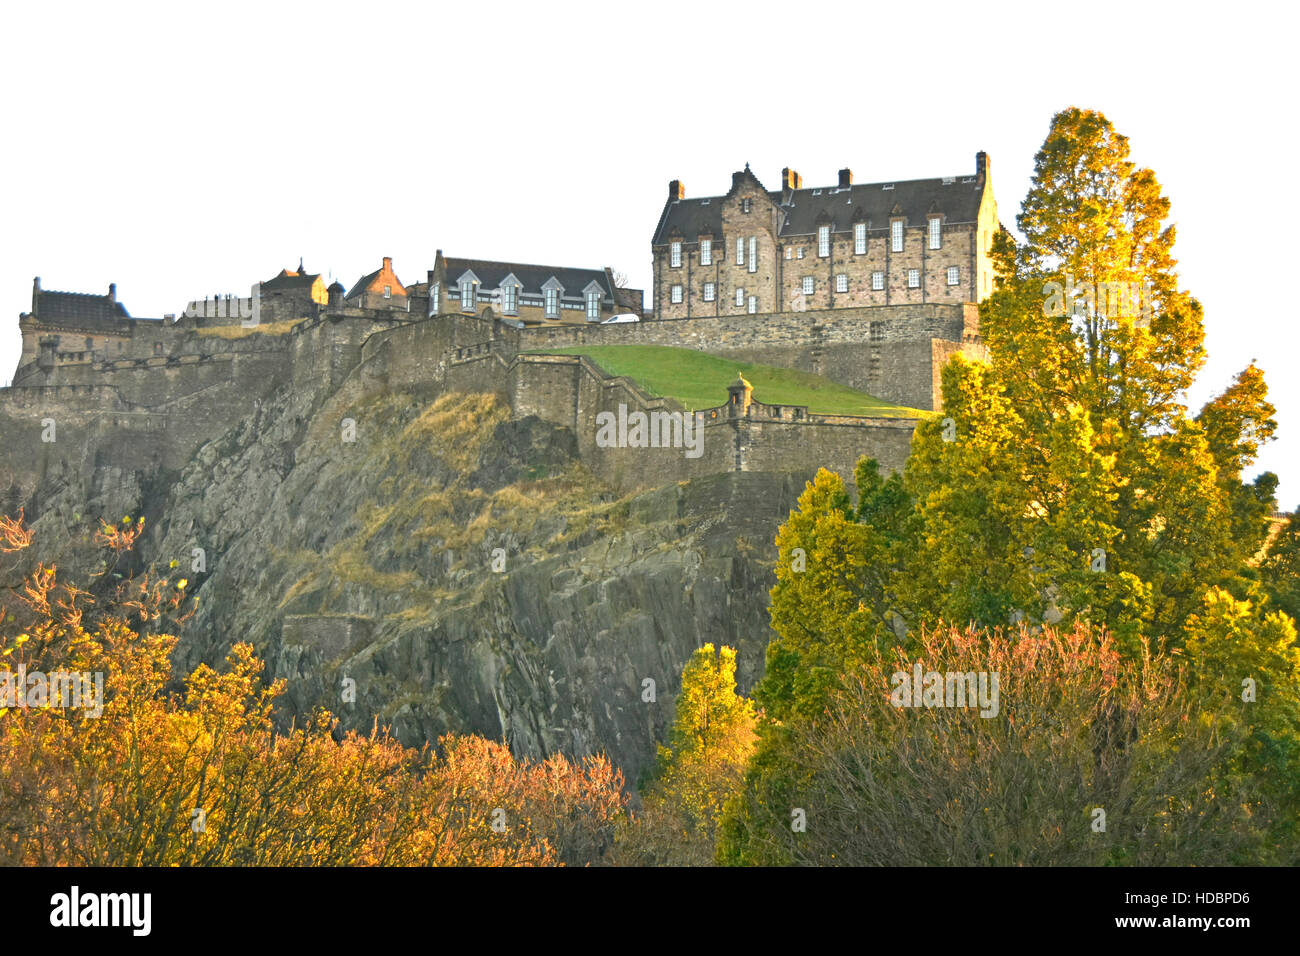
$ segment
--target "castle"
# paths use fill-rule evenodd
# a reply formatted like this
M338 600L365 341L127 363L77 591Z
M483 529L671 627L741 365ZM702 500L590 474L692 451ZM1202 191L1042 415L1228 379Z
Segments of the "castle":
M423 281L403 285L389 257L347 289L297 265L255 285L250 296L211 296L189 302L180 316L133 318L111 285L106 295L48 291L33 283L31 311L19 316L23 347L11 388L0 389L0 433L6 438L0 493L20 502L55 465L179 471L203 443L220 436L283 386L323 398L342 388L495 391L506 395L516 416L533 415L573 429L585 463L616 486L626 488L726 471L801 471L816 462L850 475L858 456L869 455L896 470L907 457L914 420L818 415L803 407L768 405L734 382L727 403L711 409L684 409L605 372L584 356L544 354L561 348L630 344L674 346L817 373L903 406L939 409L939 370L955 352L983 355L976 300L991 289L989 243L997 222L986 154L978 153L974 176L857 186L843 169L836 187L805 189L797 172L782 170L782 189L768 192L748 168L734 174L727 195L688 201L676 180L652 238L654 281L651 310L643 310L643 291L625 288L612 269L558 267L447 257L438 249ZM608 446L596 442L598 416L627 411L699 414L705 437L702 454ZM58 427L57 442L45 437L49 421Z

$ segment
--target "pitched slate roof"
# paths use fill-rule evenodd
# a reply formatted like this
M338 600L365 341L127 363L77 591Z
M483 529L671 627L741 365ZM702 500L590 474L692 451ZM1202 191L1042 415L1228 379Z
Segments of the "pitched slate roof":
M320 274L311 274L305 273L300 262L299 269L296 271L285 269L271 279L260 284L263 291L284 291L300 289L310 289L318 278Z
M467 271L472 271L484 289L497 288L506 277L512 274L519 280L525 293L541 294L543 285L553 277L563 286L565 295L578 297L590 283L596 282L602 291L602 296L608 298L611 294L604 270L597 270L446 257L444 261L446 283L455 283Z
M385 257L381 268L363 276L352 286L345 299L353 299L370 291L370 287L387 270L388 274L392 276L393 296L406 295L406 288L392 269L391 257Z
M41 290L34 292L33 315L43 325L80 329L107 327L121 328L128 326L131 318L125 307L109 295L102 295Z
M353 285L345 297L348 299L354 298L367 291L370 285L380 274L383 270L381 268L363 276Z
M767 191L768 196L781 212L780 237L814 235L820 219L827 218L836 233L851 231L854 221L866 221L870 229L886 229L892 216L904 216L910 225L922 224L930 213L941 213L948 223L976 222L985 183L980 176L967 176L798 189L787 192ZM676 229L684 242L694 242L702 233L722 237L721 208L725 195L695 199L669 200L652 244L660 245L668 242L670 234Z

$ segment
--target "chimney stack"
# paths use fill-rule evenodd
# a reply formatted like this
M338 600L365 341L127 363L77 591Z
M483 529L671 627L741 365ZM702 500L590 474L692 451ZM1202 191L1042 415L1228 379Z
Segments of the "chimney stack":
M983 151L979 151L976 155L976 173L977 177L986 178L988 174L990 165L987 153Z
M116 302L116 287L115 283L110 283L108 296L110 300Z
M839 169L839 187L847 187L852 185L852 171L848 168Z
M669 184L669 201L672 202L683 199L685 194L684 185L678 180L672 180Z
M383 257L383 267L384 271L391 271L392 267L392 261L391 257Z
M782 188L785 190L796 190L802 188L802 178L797 172L787 167L782 170Z

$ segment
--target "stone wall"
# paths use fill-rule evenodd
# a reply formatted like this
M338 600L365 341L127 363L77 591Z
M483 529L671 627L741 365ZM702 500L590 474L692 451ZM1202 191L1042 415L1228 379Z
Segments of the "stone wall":
M811 476L819 466L837 471L851 483L858 458L875 457L889 471L901 469L909 452L914 420L812 415L805 408L754 403L746 415L731 417L727 406L701 411L703 420L698 457L690 455L688 447L601 447L597 445L598 416L606 412L618 417L621 407L630 413L690 415L672 400L647 395L626 377L611 377L584 356L518 355L508 362L498 353L485 348L471 355L447 362L445 383L449 389L505 392L516 416L532 415L574 430L583 462L604 480L623 491L663 485L717 473L759 471Z
M721 316L596 326L513 329L502 325L494 330L485 324L461 335L483 341L495 337L506 354L589 345L652 345L675 346L816 373L889 401L928 410L941 407L936 356L946 359L957 350L982 354L976 305L930 303L873 308L824 310L790 313ZM936 339L946 344L937 352L931 343Z

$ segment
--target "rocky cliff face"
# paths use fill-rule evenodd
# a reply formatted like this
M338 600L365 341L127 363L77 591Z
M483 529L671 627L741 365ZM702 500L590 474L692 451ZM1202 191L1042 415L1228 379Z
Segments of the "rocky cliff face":
M177 648L180 669L220 660L232 642L248 640L263 654L274 677L288 678L285 718L325 706L348 726L367 730L376 717L407 743L418 744L454 730L507 739L518 754L607 752L635 781L665 734L682 663L704 641L738 647L744 688L758 678L769 633L767 613L775 530L803 486L798 477L770 474L721 475L619 497L580 466L573 432L531 417L513 421L503 400L493 395L395 392L351 382L328 398L282 389L221 438L206 444L180 474L97 466L88 474L49 473L29 506L37 533L34 552L75 576L94 564L88 538L98 519L143 514L148 520L139 560L159 568L190 569L201 552L204 570L187 575L199 605Z

